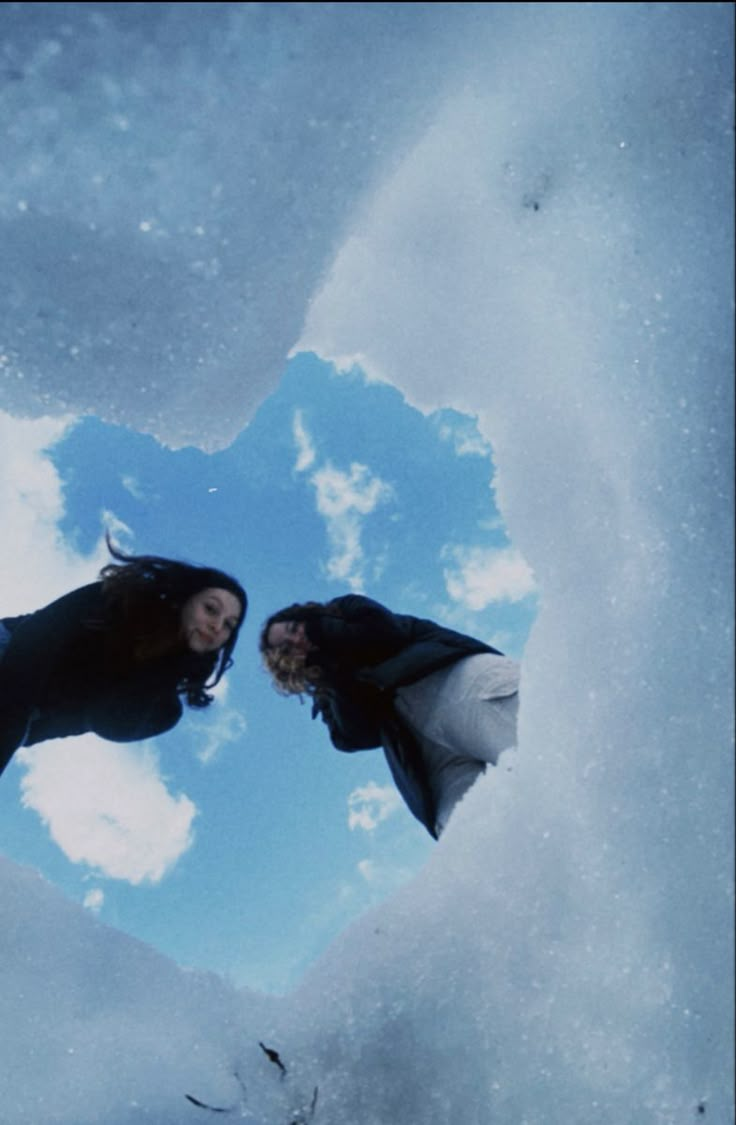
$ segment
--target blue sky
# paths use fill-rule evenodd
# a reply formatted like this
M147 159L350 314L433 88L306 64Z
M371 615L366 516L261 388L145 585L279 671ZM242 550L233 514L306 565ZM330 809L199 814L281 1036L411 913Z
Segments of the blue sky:
M249 613L223 695L206 715L188 712L176 731L141 748L113 748L89 737L40 748L8 771L1 794L5 854L33 865L107 922L154 945L181 963L216 970L262 990L286 988L347 922L400 886L423 865L434 844L399 801L380 751L346 756L332 750L322 725L311 721L308 707L275 694L257 656L258 628L269 613L294 600L322 599L359 589L402 611L442 619L520 657L536 608L533 577L509 541L493 501L493 453L472 419L449 408L424 416L389 385L368 381L358 368L342 373L307 352L291 358L279 387L229 448L209 454L192 447L170 450L151 437L89 417L71 422L42 458L62 489L56 525L64 543L94 577L105 525L125 548L215 564L237 575L250 593ZM151 821L138 825L134 808L146 791ZM83 810L70 801L68 788L85 791ZM119 806L114 795L130 788L129 802ZM18 802L20 780L25 780L26 808Z
M724 4L124 4L87 3L1 4L0 162L0 581L4 613L22 612L90 579L104 562L103 523L132 549L168 551L233 567L252 591L252 612L220 705L152 746L118 748L87 738L25 752L0 785L0 900L10 923L0 930L4 1009L0 1103L13 1125L54 1116L68 1125L128 1125L202 1119L184 1091L273 1123L293 1119L296 1107L259 1098L258 1073L285 1099L292 1079L320 1092L318 1123L592 1121L605 1125L733 1121L733 6ZM436 845L392 798L379 754L338 755L296 701L278 698L259 672L254 645L261 617L295 595L327 596L358 583L393 606L435 614L523 656L518 755L474 785ZM266 1024L295 1066L283 1084L258 1047ZM235 993L220 976L181 971L152 947L260 989ZM331 372L296 351L364 371L382 385ZM497 505L540 590L497 526ZM493 449L473 454L476 436L469 414Z

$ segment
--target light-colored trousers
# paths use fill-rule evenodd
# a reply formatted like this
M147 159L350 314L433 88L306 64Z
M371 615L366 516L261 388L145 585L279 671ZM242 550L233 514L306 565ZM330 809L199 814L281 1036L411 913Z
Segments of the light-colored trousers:
M396 698L397 709L420 743L437 811L435 829L439 837L454 807L489 764L496 764L501 752L516 746L520 665L510 658L491 653L482 653L462 658L448 668L432 673L416 683L399 689Z

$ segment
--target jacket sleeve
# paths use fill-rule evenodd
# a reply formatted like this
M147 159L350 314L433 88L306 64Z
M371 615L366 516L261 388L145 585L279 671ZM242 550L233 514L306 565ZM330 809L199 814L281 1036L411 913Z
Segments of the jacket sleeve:
M0 703L22 698L34 701L47 683L65 649L85 632L89 621L102 616L104 610L101 583L94 583L73 591L39 610L24 617L13 627L10 641L0 665Z
M107 693L95 700L90 716L90 729L103 738L118 742L138 741L164 733L174 727L182 717L183 707L174 683L147 684L147 670L140 670L137 676L116 685Z
M22 745L32 717L34 707L43 694L49 679L67 647L84 631L86 620L102 613L101 583L94 583L73 591L23 619L12 630L11 639L0 663L0 770L18 747Z
M435 671L448 666L465 656L482 653L503 654L497 649L477 639L423 619L404 617L396 620L405 622L404 643L401 648L390 654L383 660L360 670L358 678L386 693L411 684Z
M327 613L305 622L308 638L323 652L326 662L336 665L360 666L366 663L373 663L396 651L405 643L403 632L394 615L382 605L362 595L348 595L333 601L339 612L338 616Z
M389 659L374 666L362 668L358 676L361 680L383 691L390 691L402 686L407 686L432 673L455 662L463 656L470 654L472 650L464 651L437 640L427 640L413 643ZM485 646L474 651L488 651Z
M62 707L50 715L32 721L24 745L32 745L50 739L91 732L106 740L116 742L136 742L162 734L176 726L182 716L183 707L174 686L153 688L138 677L124 682L118 682L102 693L97 693L82 710L77 705L67 711Z
M376 748L382 745L381 736L380 715L378 709L371 708L365 700L361 700L344 692L330 690L316 697L312 709L312 718L320 716L328 728L333 747L343 751L351 751Z

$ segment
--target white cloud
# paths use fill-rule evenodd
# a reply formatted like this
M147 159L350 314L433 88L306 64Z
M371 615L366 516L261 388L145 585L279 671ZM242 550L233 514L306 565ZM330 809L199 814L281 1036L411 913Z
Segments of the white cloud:
M121 520L110 509L103 509L101 512L101 523L109 533L113 541L118 545L125 544L125 549L132 549L134 534L133 530L125 523ZM105 561L109 561L105 550Z
M392 496L391 486L372 474L367 466L354 462L347 473L328 463L313 474L311 480L316 490L318 511L325 517L331 552L327 565L328 577L347 584L351 589L360 590L364 585L364 552L361 539L363 519Z
M373 512L379 503L388 498L391 493L391 488L377 477L372 475L366 466L356 462L351 463L350 470L346 473L327 462L325 467L314 473L312 479L317 491L318 509L328 520L340 520L353 515L365 516Z
M36 811L47 826L51 837L72 863L83 863L110 877L134 883L158 882L192 844L192 823L198 810L186 795L172 796L160 775L155 755L147 748L136 748L103 742L92 735L49 742L17 752L16 758L27 769L21 783L23 805Z
M371 831L397 811L401 805L401 799L397 790L392 786L380 786L372 781L366 785L353 790L348 798L348 806L349 810L348 825L350 829L360 828L366 831ZM366 868L361 871L365 879L370 869Z
M330 550L326 568L329 577L346 585L355 590L363 590L365 581L365 559L362 541L362 523L378 506L391 498L393 494L391 486L372 473L368 467L357 462L352 462L347 472L327 461L320 467L315 469L309 479L316 492L317 510L325 519ZM304 424L302 411L295 411L293 429L298 452L295 470L300 473L313 466L317 460L317 451Z
M360 860L357 866L358 870L363 879L368 883L375 882L377 873L375 861L368 859Z
M515 548L500 549L472 547L445 548L444 557L451 559L454 565L444 568L445 586L451 598L473 611L481 610L493 602L506 601L517 602L537 591L531 567Z
M301 410L297 410L294 415L293 422L293 432L298 452L295 472L302 472L311 467L316 458L316 452L310 436L303 422L303 414Z
M189 727L193 737L202 743L196 753L199 761L204 764L211 762L228 743L239 741L247 730L247 721L244 715L234 707L228 707L224 705L228 684L226 680L221 680L212 692L217 702L213 707L203 714L200 720L190 720Z
M104 904L104 892L99 888L94 888L87 892L83 901L83 905L93 913L98 914Z
M145 494L138 480L134 475L127 474L122 476L121 482L123 486L135 499L140 501L145 499Z
M73 587L91 580L102 563L102 547L99 558L82 559L66 546L58 529L58 522L65 512L61 481L46 451L62 439L75 420L68 418L15 419L0 410L0 525L3 530L4 549L0 554L0 588L2 592L1 616L30 611L47 603Z
M76 423L74 418L16 419L0 410L0 520L5 548L0 554L0 587L2 591L1 616L33 611L74 588L93 580L108 558L102 527L103 523L116 532L128 531L110 512L102 513L100 538L92 555L84 557L76 553L64 540L58 525L65 512L62 482L48 453Z
M462 419L452 423L444 422L439 426L438 433L441 440L452 442L458 456L470 456L468 455L491 457L491 447L488 441L481 435L476 426L470 419Z

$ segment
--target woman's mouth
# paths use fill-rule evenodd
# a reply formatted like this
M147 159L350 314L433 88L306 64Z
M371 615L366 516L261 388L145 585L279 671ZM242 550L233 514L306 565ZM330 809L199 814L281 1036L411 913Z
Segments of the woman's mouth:
M215 639L208 634L196 628L192 630L190 637L190 647L213 647L215 644Z

